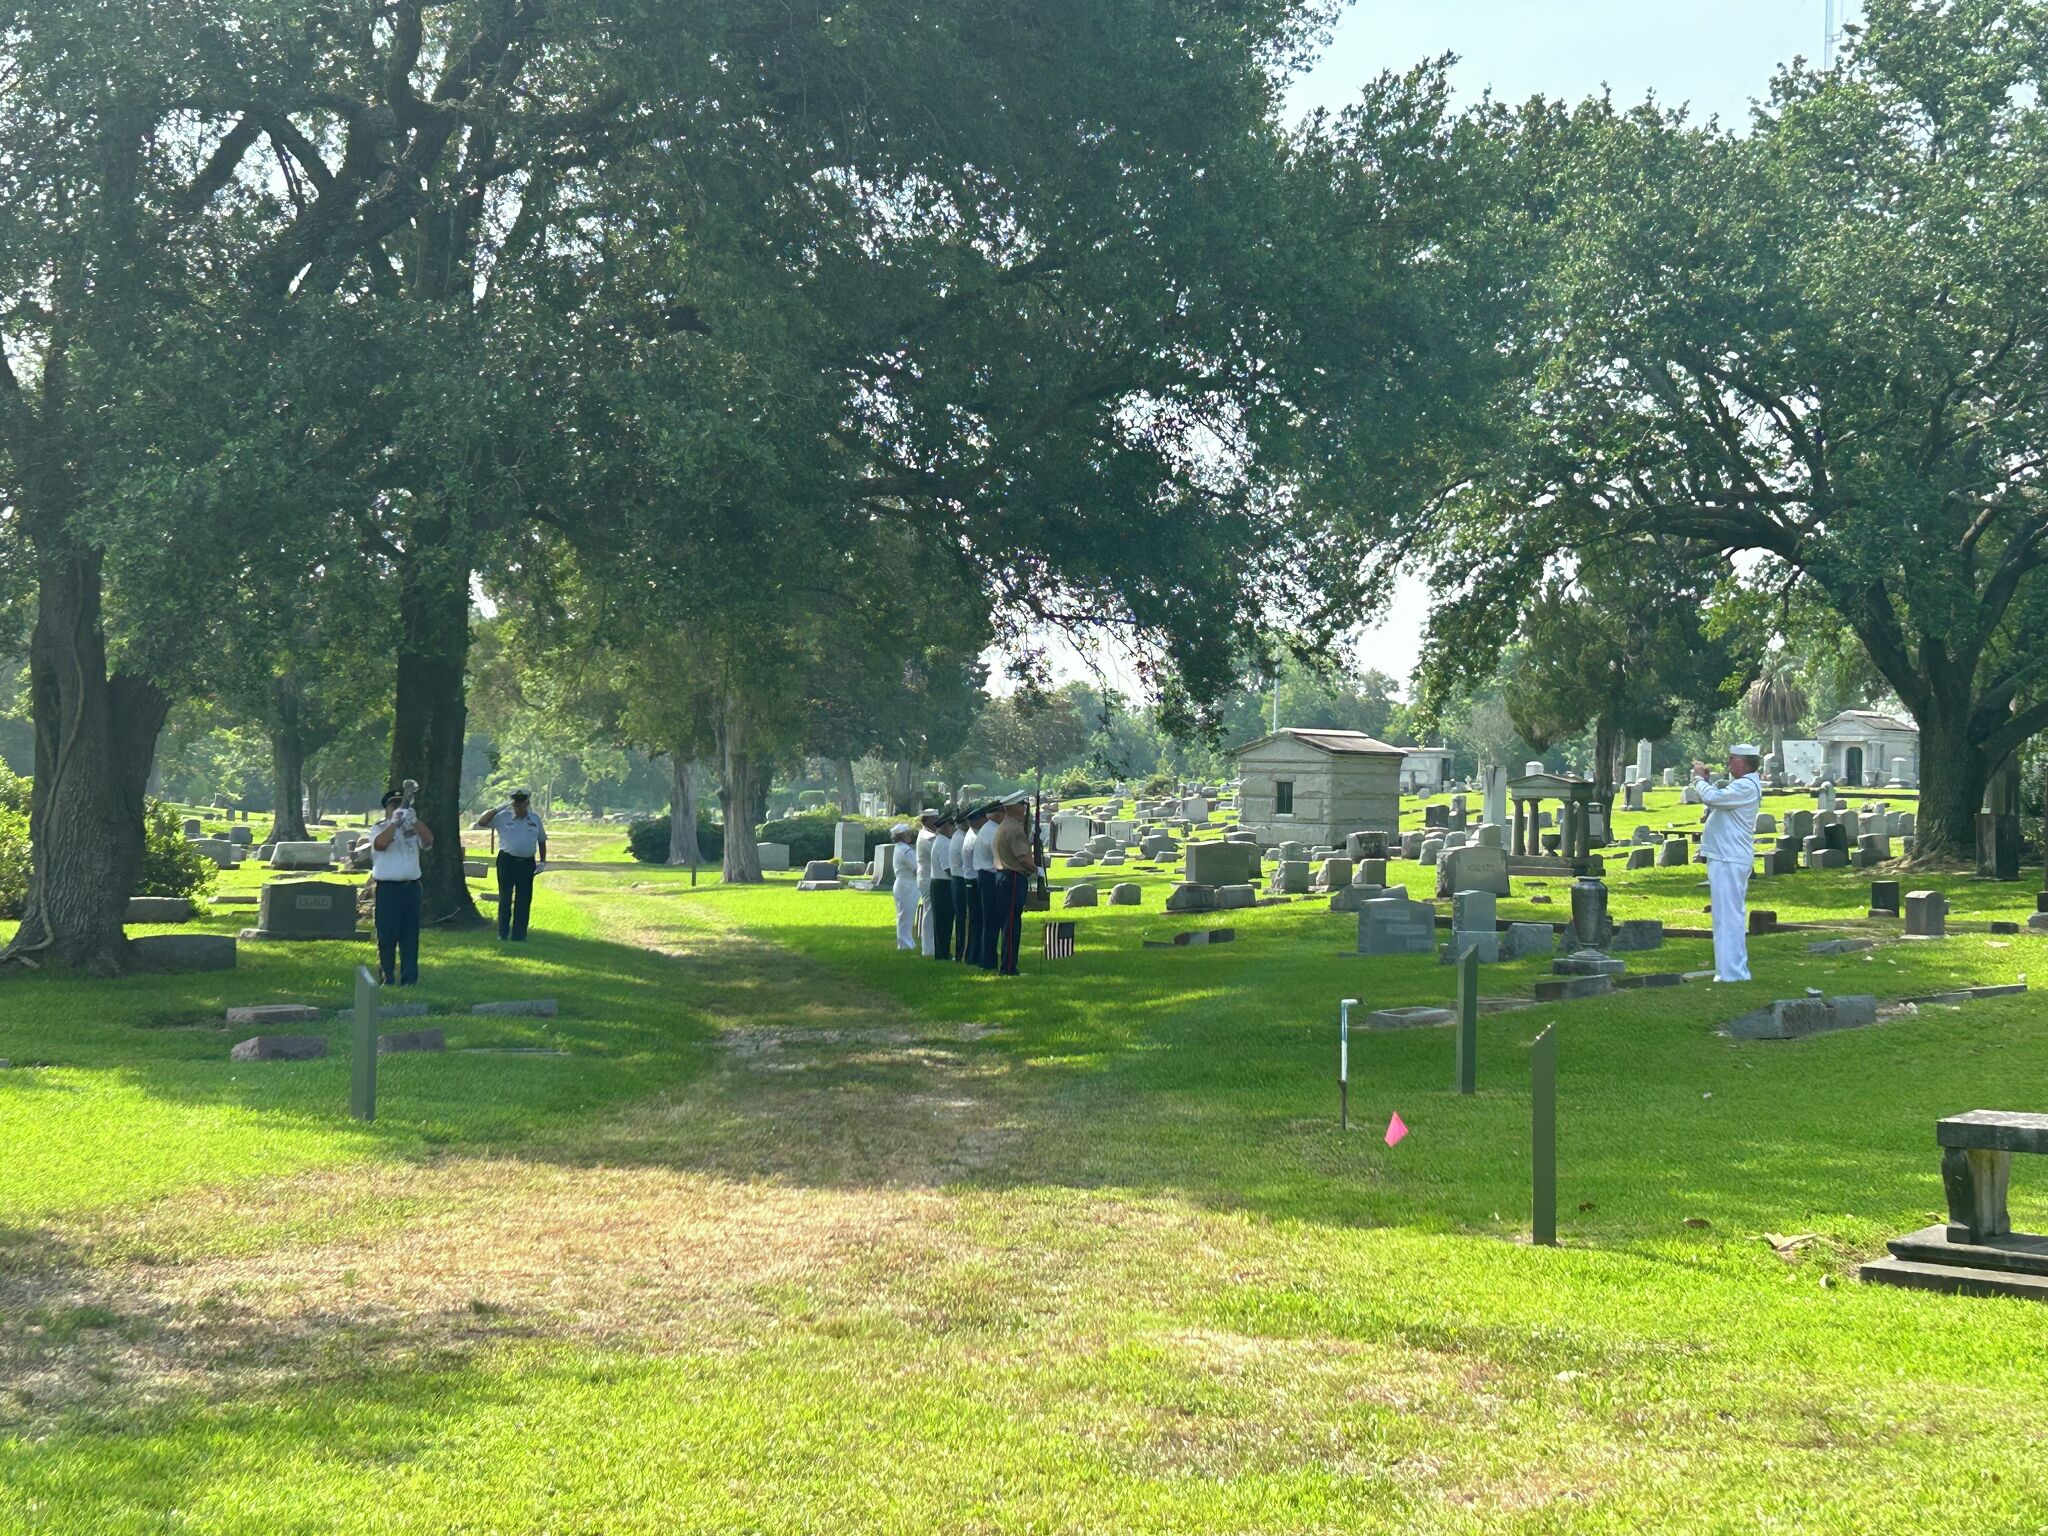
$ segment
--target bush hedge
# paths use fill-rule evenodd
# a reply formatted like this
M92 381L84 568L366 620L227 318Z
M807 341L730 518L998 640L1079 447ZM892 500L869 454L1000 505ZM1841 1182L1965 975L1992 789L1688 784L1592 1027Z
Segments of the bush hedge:
M834 827L842 820L857 820L863 827L864 838L862 860L869 861L876 846L891 839L890 829L897 821L911 819L892 817L870 818L847 818L831 814L802 813L765 823L759 830L757 841L788 844L790 851L790 861L793 868L800 868L803 863L833 858Z
M639 862L666 864L669 858L672 817L667 814L635 820L628 826L628 842L632 857ZM722 823L713 820L707 807L700 806L698 813L698 841L700 853L705 863L720 863L723 857L724 831Z
M26 898L31 868L28 809L29 782L15 775L0 761L0 917L20 918Z
M145 807L145 843L142 865L133 895L194 898L213 889L219 872L214 862L198 852L182 833L182 818L166 803L150 800Z

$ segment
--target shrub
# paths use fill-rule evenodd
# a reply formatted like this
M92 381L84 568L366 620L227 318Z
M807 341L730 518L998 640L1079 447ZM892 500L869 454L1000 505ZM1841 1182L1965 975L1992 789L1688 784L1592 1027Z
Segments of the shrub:
M1091 797L1104 791L1079 774L1073 774L1061 781L1057 787L1057 794L1062 800L1079 799Z
M757 841L788 844L792 866L833 857L834 830L839 820L858 820L864 829L863 861L868 861L877 845L890 839L890 827L903 818L845 818L830 814L804 813L766 823L759 829Z
M1140 791L1148 797L1156 797L1174 794L1178 787L1175 777L1169 773L1159 772L1147 779Z
M628 827L628 842L632 857L637 861L665 865L669 857L672 817L665 815L636 819ZM707 807L700 806L698 813L698 841L700 854L706 863L722 862L724 847L723 824L713 820Z
M146 896L193 897L211 890L217 877L217 867L191 845L182 834L180 817L167 805L158 801L146 802L144 819L145 843L142 865L133 894Z
M25 903L31 870L28 811L28 781L13 775L4 762L0 762L0 918L20 918Z

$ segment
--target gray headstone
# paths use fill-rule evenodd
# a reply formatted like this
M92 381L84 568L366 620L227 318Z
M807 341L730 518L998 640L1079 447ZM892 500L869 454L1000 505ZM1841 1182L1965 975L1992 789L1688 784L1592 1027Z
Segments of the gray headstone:
M242 937L254 939L333 940L357 938L356 888L349 884L329 881L273 880L262 888L257 927L243 931Z
M258 1035L242 1041L231 1048L230 1057L236 1061L296 1061L322 1058L328 1054L328 1041L323 1035Z
M470 1010L473 1015L527 1017L555 1017L559 1014L557 1000L552 998L539 999L512 1000L477 1003Z
M1614 929L1608 913L1608 891L1603 882L1588 877L1574 881L1570 891L1571 913L1570 939L1577 947L1596 949L1605 947Z
M1532 955L1548 956L1554 953L1555 935L1553 928L1548 923L1519 922L1511 923L1503 937L1502 952L1505 958L1516 959Z
M129 941L130 954L141 970L190 971L232 970L236 963L236 939L226 934L172 934L139 937Z
M1499 849L1480 846L1469 846L1447 852L1438 860L1435 893L1441 899L1464 890L1486 891L1498 896L1508 896L1511 892L1506 852Z
M135 896L128 899L122 920L128 924L154 924L181 923L191 920L193 911L190 899L185 897Z
M1109 893L1109 904L1113 906L1139 906L1142 900L1142 887L1134 883L1120 883L1113 885Z
M1403 954L1430 955L1436 950L1434 910L1430 905L1408 901L1404 894L1400 897L1389 897L1365 902L1359 913L1358 953L1366 954Z
M1166 899L1164 910L1171 912L1216 910L1217 904L1217 887L1189 882L1185 882L1175 886Z
M790 846L785 843L757 842L756 846L759 868L764 872L787 872L791 866Z
M1247 884L1223 885L1216 888L1216 905L1219 910L1234 910L1254 907L1257 903L1257 894L1255 888Z
M293 870L325 870L332 863L333 849L327 841L280 842L271 846L268 862L271 868Z
M1492 891L1484 889L1464 889L1456 892L1452 898L1453 931L1458 932L1494 932L1496 928L1497 898Z
M1666 840L1658 846L1656 862L1658 867L1681 867L1689 863L1689 841L1682 837L1674 837Z
M275 1025L315 1023L321 1019L320 1009L307 1005L276 1004L229 1008L224 1019L230 1025Z
M1185 856L1185 876L1190 882L1211 885L1248 883L1254 850L1243 843L1213 842L1203 841L1188 844Z
M1067 888L1062 894L1062 908L1095 907L1098 903L1098 895L1097 886L1092 882L1081 882Z
M446 1048L444 1029L436 1027L379 1034L376 1050L379 1055L424 1052L443 1052Z
M1923 890L1908 893L1904 899L1905 932L1910 937L1940 937L1945 935L1945 923L1948 907L1947 899L1941 892Z

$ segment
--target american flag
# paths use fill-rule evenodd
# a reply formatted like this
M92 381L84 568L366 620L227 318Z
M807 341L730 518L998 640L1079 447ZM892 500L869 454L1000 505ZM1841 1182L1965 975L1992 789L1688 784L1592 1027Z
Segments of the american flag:
M1048 959L1071 958L1075 952L1076 924L1075 920L1049 920L1044 926L1044 956Z

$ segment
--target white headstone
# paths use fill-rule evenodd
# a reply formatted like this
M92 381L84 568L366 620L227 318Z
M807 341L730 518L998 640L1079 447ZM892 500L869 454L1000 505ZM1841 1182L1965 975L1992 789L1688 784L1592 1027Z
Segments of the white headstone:
M1482 823L1506 824L1508 817L1505 768L1497 765L1488 765L1483 769Z
M1647 780L1652 774L1653 743L1646 739L1639 739L1637 744L1636 767L1636 775L1639 780Z

